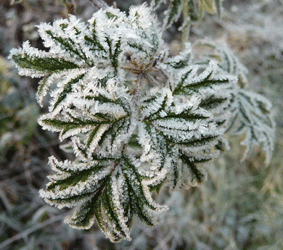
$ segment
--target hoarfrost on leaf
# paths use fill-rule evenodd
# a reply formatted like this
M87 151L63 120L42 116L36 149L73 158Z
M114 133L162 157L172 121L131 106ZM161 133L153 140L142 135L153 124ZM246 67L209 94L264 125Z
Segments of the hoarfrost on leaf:
M274 146L275 132L275 125L273 120L271 111L272 105L265 97L261 95L248 90L248 80L247 76L248 72L247 68L243 65L226 44L221 45L207 39L198 41L195 45L197 47L207 47L213 50L209 53L201 57L201 61L200 63L205 65L211 58L217 59L219 67L225 72L238 76L238 81L234 82L230 91L231 95L230 103L228 109L231 114L231 119L227 130L231 130L236 134L245 134L246 136L241 145L246 145L246 150L243 159L249 156L255 145L260 147L260 143L263 143L263 148L266 152L266 164L268 164L271 158Z
M95 13L88 23L84 23L74 16L56 21L52 24L42 23L37 27L46 47L50 48L48 52L32 48L28 42L24 43L22 48L12 50L10 56L22 76L43 77L39 84L37 95L37 100L42 107L44 97L49 93L51 98L48 113L41 116L38 121L43 129L59 133L59 140L69 140L63 147L65 151L75 153L74 161L59 161L53 155L49 159L49 164L55 173L50 176L45 190L40 190L40 195L46 202L59 208L68 207L76 207L75 213L64 220L76 229L89 229L95 220L101 229L111 241L131 240L130 233L135 217L149 226L154 226L154 214L166 211L167 207L156 203L152 197L152 192L159 192L160 188L167 185L172 189L181 187L186 188L200 184L206 179L205 163L219 156L220 153L228 148L228 143L224 135L231 123L231 118L238 116L240 124L237 131L247 133L247 138L243 143L250 148L261 141L265 143L264 149L271 155L273 144L273 122L269 115L270 105L268 101L259 95L246 91L238 86L239 81L245 82L245 69L233 55L210 44L221 56L209 55L196 62L193 57L191 44L187 43L184 50L176 57L168 57L168 50L162 51L163 46L162 31L156 18L150 11L166 1L153 1L150 8L146 4L131 7L128 16L117 9L110 7ZM168 27L179 18L183 1L171 0L164 26ZM204 1L200 1L205 11L210 12L220 8L221 1ZM54 89L49 90L53 83Z

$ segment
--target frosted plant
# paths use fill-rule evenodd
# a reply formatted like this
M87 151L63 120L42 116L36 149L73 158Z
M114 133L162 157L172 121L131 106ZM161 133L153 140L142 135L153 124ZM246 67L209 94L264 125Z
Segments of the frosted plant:
M248 70L237 58L227 45L221 43L221 45L209 40L202 40L197 42L195 46L208 47L212 49L212 53L206 55L202 57L202 62L205 66L213 58L217 59L219 67L225 72L238 76L238 83L232 85L231 92L232 97L229 105L229 109L232 115L232 118L228 130L232 129L235 134L246 134L245 138L241 144L246 146L246 150L243 159L249 156L252 150L255 145L260 146L260 143L263 143L263 149L267 152L266 163L268 164L271 158L274 147L275 131L275 124L272 117L271 108L272 106L269 100L263 96L247 89L248 85L248 81L247 76Z
M205 13L216 14L221 18L223 10L222 4L223 0L167 0L151 0L151 8L156 9L163 3L170 2L168 8L165 12L165 17L163 25L164 28L168 28L175 22L179 20L182 13L183 15L183 25L181 29L188 26L189 24L197 22L202 19Z
M206 176L203 164L216 157L229 146L224 136L231 118L230 106L234 97L231 90L236 86L238 79L234 72L225 72L216 60L211 60L206 64L197 64L193 61L191 45L187 43L185 48L178 56L170 57L164 46L161 29L156 18L151 12L151 8L143 5L130 7L129 15L111 7L96 12L86 25L71 14L68 19L57 20L52 24L43 23L38 26L40 35L49 51L45 52L31 47L29 42L25 42L22 48L11 50L10 58L18 69L20 75L35 77L43 77L39 84L37 95L38 102L42 107L44 97L50 92L49 112L40 117L39 124L45 129L59 133L60 140L70 140L61 148L75 154L75 161L60 161L53 156L49 157L49 163L55 174L49 177L49 182L45 190L41 190L40 194L46 202L59 208L68 207L75 207L75 213L64 220L73 227L81 229L89 229L96 220L101 229L111 241L117 242L123 239L130 240L130 230L136 217L148 225L154 225L154 215L169 208L156 203L151 196L152 191L158 192L163 185L172 188L188 188L204 181ZM51 84L55 85L54 90L49 91Z
M165 16L163 21L162 30L165 30L171 27L173 23L178 21L182 15L183 22L180 28L179 26L179 30L182 31L181 46L182 50L185 48L185 44L188 40L190 31L190 26L197 24L201 21L206 13L208 13L212 15L217 14L221 19L223 10L222 4L223 0L167 0L151 0L151 8L155 10L159 8L161 4L169 2L168 9L164 12L164 16Z

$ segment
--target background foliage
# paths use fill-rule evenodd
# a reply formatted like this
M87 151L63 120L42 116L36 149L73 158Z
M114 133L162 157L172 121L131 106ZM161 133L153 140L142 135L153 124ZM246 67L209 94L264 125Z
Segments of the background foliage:
M243 162L239 161L244 151L244 147L239 147L239 138L230 137L231 150L208 168L208 181L198 188L192 188L188 191L176 191L170 196L168 190L163 190L157 201L162 204L167 203L171 208L160 220L159 226L151 229L138 224L133 230L131 242L124 242L114 245L108 241L96 226L84 231L74 230L62 222L69 210L58 210L47 205L38 195L38 190L45 186L46 178L50 171L47 162L48 155L55 155L57 159L66 159L66 155L59 147L56 135L42 130L36 123L40 112L35 100L35 92L37 88L37 80L19 77L6 58L11 48L21 46L22 42L28 39L35 48L44 49L34 26L42 22L50 22L73 11L84 20L88 19L96 9L86 0L74 1L75 5L65 4L70 1L54 1L26 0L12 6L9 0L1 1L0 14L0 61L0 249L157 249L283 249L282 235L283 229L283 185L282 178L283 170L282 161L283 123L281 111L283 107L282 97L283 85L282 79L283 43L283 2L279 0L242 1L230 0L224 1L223 19L219 20L216 16L205 15L203 21L196 25L192 26L190 38L191 43L197 38L209 37L218 40L225 40L250 71L249 78L251 89L262 94L272 101L275 114L277 130L274 155L269 166L263 168L265 156L260 150L254 150L251 156ZM172 25L164 36L170 47L170 53L174 55L179 53L181 36L176 23ZM126 11L130 4L139 4L144 1L117 1L118 8Z

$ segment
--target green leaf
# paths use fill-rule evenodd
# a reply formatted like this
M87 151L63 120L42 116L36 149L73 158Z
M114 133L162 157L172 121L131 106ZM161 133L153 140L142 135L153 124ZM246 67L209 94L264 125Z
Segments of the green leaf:
M193 68L189 68L186 73L184 73L181 77L181 78L174 89L173 94L176 95L177 95L182 92L182 89L184 85L187 78L190 78L190 75L194 76L194 73Z
M98 132L102 125L99 125L97 126L89 133L86 145L88 147L90 146L92 142L95 138Z
M275 131L275 127L274 122L272 118L271 107L271 103L264 97L251 91L243 90L238 88L233 92L235 97L232 101L230 105L230 109L232 113L233 117L238 117L232 120L229 129L233 128L233 132L236 134L246 134L246 138L242 142L241 144L246 146L246 150L243 159L247 158L251 153L255 145L260 146L260 143L263 143L263 149L267 152L266 162L264 163L268 164L273 152L274 147Z
M178 20L181 14L182 6L182 0L170 0L170 4L168 9L169 10L165 11L165 20L163 25L165 28L169 28L172 24L174 22Z
M129 129L129 128L131 124L131 120L127 117L124 117L120 119L113 122L112 123L110 128L105 132L101 138L100 143L99 141L100 146L109 134L110 138L111 136L110 145L113 145L115 140L119 134L121 134ZM125 142L126 144L126 141Z
M189 94L183 93L184 97L178 93L171 92L167 89L156 89L156 92L152 92L143 100L142 109L142 114L144 114L144 121L147 134L141 132L145 138L153 138L149 140L150 150L154 153L161 163L158 170L166 169L170 166L168 172L168 180L172 189L177 187L194 185L203 181L205 176L199 165L210 160L224 149L219 143L223 140L222 136L225 130L221 127L227 119L214 116L202 108L215 112L216 108L220 115L228 105L227 98L218 97L216 91L202 92L208 95L202 95L199 102ZM201 76L193 75L197 72L191 70L192 77L185 74L182 79L183 85L180 85L178 92L184 87L191 86L183 78L191 79L194 84L198 81L203 83L205 89L208 84L215 84L208 81L212 76L211 71L207 71Z
M42 79L39 83L38 89L36 95L37 100L41 107L43 107L43 99L45 95L46 95L49 89L51 83L47 80L51 78L52 73L49 74Z
M99 51L101 51L106 52L105 48L104 48L99 40L98 35L97 37L96 24L96 20L94 20L91 27L91 37L90 37L87 35L84 36L85 40L85 43L89 46L90 50L94 52Z
M96 216L100 228L104 228L100 218L101 214L101 210L100 201L98 198L101 194L101 190L100 190L93 195L93 197L83 204L76 213L71 219L66 219L67 222L73 227L84 229L87 229L91 227Z
M241 87L241 88L248 84L247 83L247 78L248 70L239 60L228 46L227 44L218 44L213 41L209 40L199 40L195 45L195 47L199 47L204 51L208 50L209 48L211 52L208 53L203 56L204 61L203 59L200 63L202 63L207 64L211 59L215 59L219 62L218 65L221 69L236 76L238 76L238 83ZM205 47L205 49L202 48Z
M201 101L200 106L206 110L212 110L216 108L217 108L223 104L227 103L228 105L229 98L228 96L220 97L222 96L210 95L212 96L208 96Z
M30 55L24 52L20 54L16 54L12 56L13 61L20 67L26 69L30 69L41 72L48 73L53 72L57 72L61 70L72 69L78 68L78 65L72 62L64 60L63 58L59 58L51 55L48 58L46 53L46 57L38 57L34 55Z
M70 38L63 38L57 35L50 30L45 30L46 34L49 35L52 40L54 40L57 45L61 47L62 50L64 50L69 53L71 57L75 57L79 58L83 61L90 66L93 66L93 63L88 59L81 46L81 45L75 42Z
M82 132L87 132L94 128L98 125L110 123L106 121L86 120L82 120L77 118L67 121L63 121L60 119L52 118L45 115L46 116L42 116L39 120L40 125L45 129L49 129L48 130L60 132L60 139L62 140L70 136L81 133Z
M111 40L107 37L106 36L106 41L109 47L109 54L110 60L112 64L112 65L116 70L118 66L118 58L120 53L122 52L121 47L121 37L114 45L112 49L112 46L113 40ZM114 52L113 50L114 47Z
M191 180L192 184L194 182L200 183L204 181L205 177L205 175L200 171L196 165L189 157L184 154L183 153L180 157L183 163L184 164L185 164L188 169L189 167L189 169L191 173Z
M77 119L79 120L73 121L67 121L67 122L59 120L53 119L43 119L42 122L43 123L47 124L45 125L53 126L59 129L64 129L64 131L70 130L71 129L75 129L79 127L82 127L90 125L94 126L105 123L106 122L88 121L84 121Z
M171 168L168 176L168 180L171 185L170 186L171 189L175 189L180 187L184 188L188 188L192 186L196 186L205 181L206 177L206 174L203 167L201 164L205 163L213 159L213 154L207 154L199 153L197 157L197 152L194 153L194 156L185 152L182 148L173 148L172 146L173 151L167 153L170 155L171 161Z
M153 221L150 212L159 210L164 208L154 203L149 197L149 185L148 178L140 174L131 160L127 158L123 157L113 161L105 159L97 165L86 169L79 167L68 175L57 175L53 177L51 182L47 186L47 191L41 191L41 196L49 203L60 207L76 205L82 203L72 216L65 219L72 227L82 229L87 229L91 227L95 218L100 228L114 243L124 239L130 240L130 227L132 226L133 218L135 214L143 221L147 224L153 226ZM65 163L56 162L56 165L72 169L71 165L67 167ZM75 166L75 162L71 163Z
M61 191L70 187L72 187L76 185L80 182L85 182L90 176L95 174L99 168L96 167L95 169L91 168L83 171L74 172L76 171L70 173L72 174L66 178L59 180L54 181L53 183L47 186L47 190L50 191L55 192L55 187L56 189L56 190Z
M57 161L54 157L50 157L50 161L49 162L52 168L57 174L48 177L52 181L47 184L46 191L41 190L40 194L47 202L60 208L65 207L72 207L82 203L88 200L103 184L108 177L111 172L111 168L107 166L107 161L101 162L95 161L81 162L77 161L73 162L67 161L61 162Z
M195 75L196 71L190 70L184 74L182 76L176 87L173 91L174 95L190 95L198 93L204 89L208 88L212 89L216 87L220 87L222 84L224 90L231 86L231 83L233 79L228 75L223 74L217 75L217 68L214 63L210 65L215 65L209 68L208 68L201 74L199 76Z
M165 64L169 65L171 67L176 70L177 69L182 69L188 66L189 62L191 58L192 50L191 52L191 47L189 43L187 43L186 46L185 50L182 51L179 56L175 56L175 57L169 59Z
M58 94L56 98L56 100L53 105L53 110L62 102L63 102L66 97L67 97L68 93L71 93L72 91L72 87L74 84L79 82L85 75L86 74L82 74L77 77L71 80L67 83L65 84L64 88L61 93Z
M62 198L61 197L59 198L50 197L46 198L44 196L46 195L43 195L44 191L40 190L40 196L49 204L57 207L60 209L64 207L74 207L79 205L83 202L90 199L93 195L93 192L87 193L81 193L78 195L69 196Z
M130 210L131 214L137 214L140 220L144 222L149 226L153 226L154 224L152 216L147 212L151 210L151 211L159 209L163 210L165 208L156 204L151 204L153 203L147 199L148 195L145 193L143 179L145 178L139 173L138 173L137 169L133 163L127 158L123 158L123 164L124 168L123 169L125 176L125 180L127 193L129 201ZM147 190L150 192L148 186Z
M103 187L98 190L93 196L90 200L85 203L79 208L75 214L65 220L69 225L75 228L82 229L89 229L93 224L95 218L97 222L102 231L114 242L118 242L124 238L129 237L123 230L119 223L118 215L115 206L113 202L112 190L111 185L112 183L109 177L104 183Z
M196 92L201 89L214 86L216 85L220 85L227 84L231 81L230 80L227 76L227 78L219 79L215 78L208 76L208 77L198 82L189 84L190 85L186 85L183 89L184 92L189 93L192 91Z

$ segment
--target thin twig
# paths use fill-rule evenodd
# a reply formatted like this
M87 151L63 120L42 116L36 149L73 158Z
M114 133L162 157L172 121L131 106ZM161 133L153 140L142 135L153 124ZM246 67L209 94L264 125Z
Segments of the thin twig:
M93 5L99 9L102 9L100 8L105 9L110 6L105 2L102 0L89 0Z
M14 242L26 237L30 234L38 230L55 222L58 221L62 220L68 213L64 213L66 214L59 215L41 223L37 224L34 226L30 228L29 228L22 232L8 239L0 244L0 249L3 249Z
M189 38L190 28L190 24L188 23L184 28L183 26L182 34L181 49L183 50L185 47L185 43L188 42ZM188 0L183 0L183 22L185 23L189 15L189 11L190 11L188 2L186 1Z
M139 74L138 73L136 80L136 87L134 95L134 103L137 104L139 99L140 92L142 85L143 79L143 75Z

